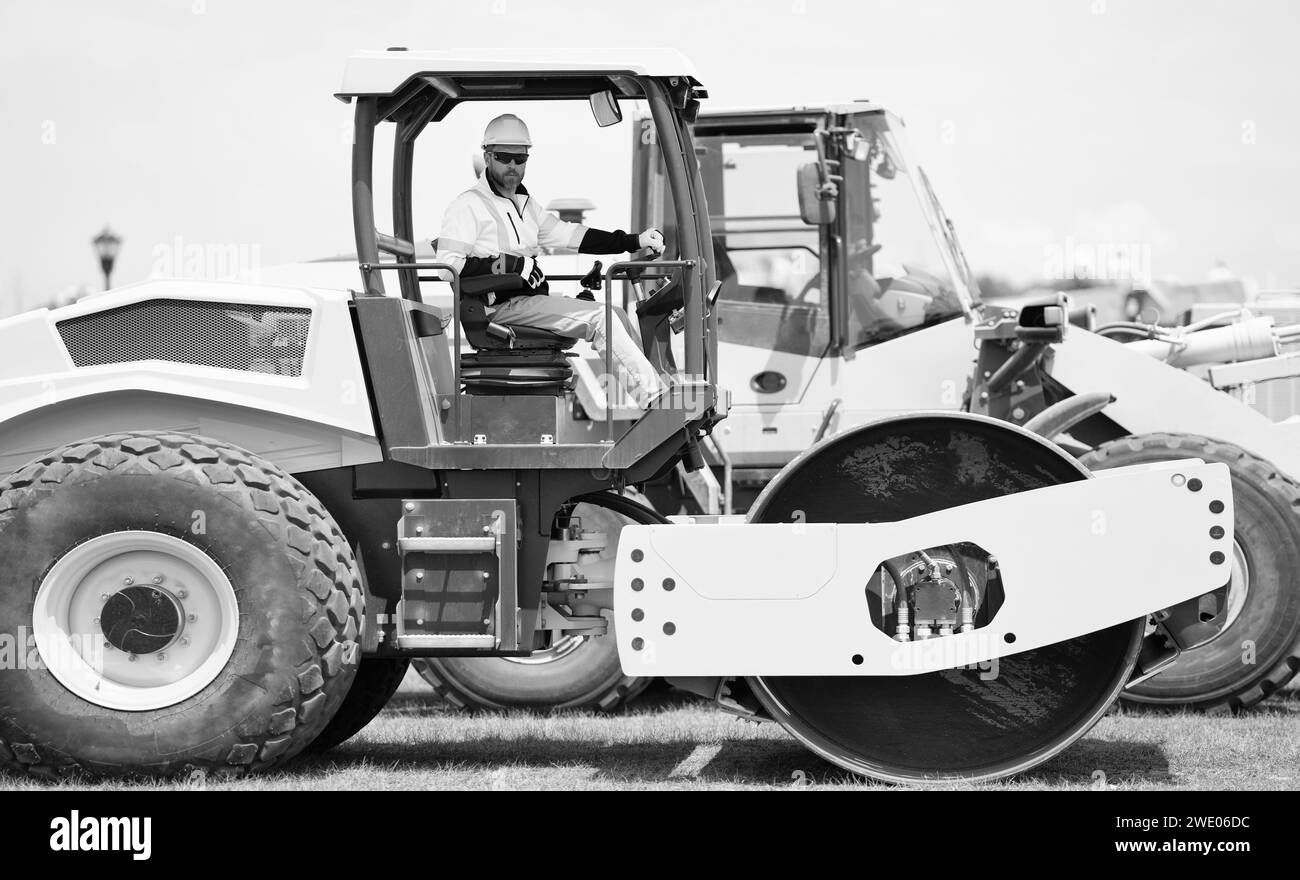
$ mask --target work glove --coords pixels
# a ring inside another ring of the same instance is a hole
[[[539,265],[532,257],[523,257],[512,255],[502,255],[497,257],[493,265],[493,274],[501,275],[506,274],[518,274],[529,288],[536,289],[546,282],[546,278]]]
[[[545,276],[541,269],[539,264],[531,257],[523,258],[523,264],[519,272],[520,276],[524,278],[525,282],[531,288],[536,289],[542,285],[546,280]]]
[[[662,254],[665,248],[664,239],[659,230],[651,228],[642,232],[638,237],[638,245],[643,249],[647,248],[652,250],[657,254]]]

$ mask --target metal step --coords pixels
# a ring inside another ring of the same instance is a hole
[[[516,505],[514,499],[411,499],[403,502],[403,514],[398,523],[398,549],[401,555],[402,597],[398,605],[396,641],[398,648],[413,650],[454,649],[493,651],[518,650],[518,629],[516,563]]]

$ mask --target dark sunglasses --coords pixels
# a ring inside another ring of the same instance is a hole
[[[492,151],[491,155],[498,163],[505,164],[524,165],[528,159],[528,154],[524,153],[516,153],[496,151]]]

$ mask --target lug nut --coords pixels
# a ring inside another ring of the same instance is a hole
[[[187,647],[190,643],[189,637],[183,637],[179,640],[179,644],[183,647]]]
[[[130,585],[134,584],[133,578],[129,577],[125,577],[122,582],[126,585]]]
[[[156,585],[162,583],[164,579],[163,575],[160,574],[153,577],[153,581]]]
[[[100,623],[100,618],[96,617],[92,619],[92,624],[97,625],[101,624]]]
[[[105,593],[102,593],[100,599],[101,597],[101,601],[106,602],[109,598],[109,594]]]
[[[163,651],[157,654],[157,661],[162,662],[166,660],[166,655]]]
[[[137,661],[138,657],[134,654],[129,654],[128,657],[129,662],[133,662]]]
[[[183,599],[187,598],[188,594],[187,590],[181,589],[177,591],[176,595],[178,599]]]
[[[197,614],[191,613],[187,615],[187,621],[191,623],[196,622],[197,618]]]

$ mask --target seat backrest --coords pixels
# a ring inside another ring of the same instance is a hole
[[[471,346],[477,349],[493,347],[498,347],[488,335],[488,328],[490,320],[486,312],[486,306],[478,296],[472,295],[462,295],[460,302],[460,312],[459,317],[465,337]]]

